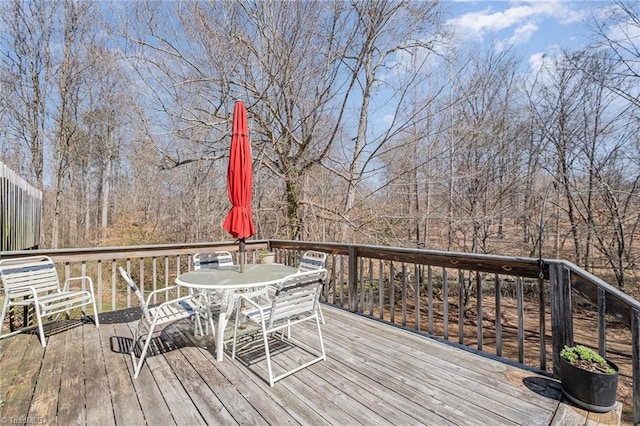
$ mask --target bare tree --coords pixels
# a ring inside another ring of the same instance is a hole
[[[594,18],[592,24],[596,40],[592,54],[601,56],[603,61],[607,60],[609,73],[616,78],[611,80],[616,83],[606,86],[612,91],[629,102],[633,103],[636,107],[640,106],[640,94],[638,82],[640,78],[640,68],[637,63],[640,58],[640,45],[637,40],[637,34],[640,29],[640,5],[634,1],[625,1],[617,0],[612,7],[607,9],[609,14],[603,18]]]
[[[343,144],[349,154],[343,167],[345,171],[334,170],[345,179],[347,185],[343,215],[348,218],[356,205],[367,197],[367,194],[357,200],[356,195],[363,180],[375,172],[375,164],[387,143],[411,127],[430,106],[429,98],[418,102],[412,97],[424,82],[429,70],[429,59],[441,39],[441,12],[436,2],[423,3],[380,1],[353,4],[355,12],[353,32],[354,40],[347,53],[345,62],[349,70],[349,86],[352,90],[352,97],[357,100],[356,123],[357,132],[349,138],[352,142]],[[392,119],[386,126],[375,117],[385,113]],[[343,221],[343,238],[347,238],[347,226],[352,221]],[[344,160],[336,159],[337,164],[343,164]],[[371,126],[375,120],[377,126]],[[422,108],[415,107],[422,104]]]
[[[521,108],[516,60],[508,51],[499,52],[490,50],[480,55],[475,53],[468,61],[466,72],[459,75],[457,85],[459,94],[454,105],[454,126],[452,130],[456,143],[456,147],[452,171],[455,176],[455,191],[450,201],[456,210],[457,220],[453,225],[459,240],[460,247],[473,252],[489,252],[493,249],[488,244],[491,236],[503,237],[503,220],[508,219],[511,223],[521,215],[521,205],[513,195],[524,186],[524,168]]]
[[[625,282],[625,270],[628,262],[634,234],[638,221],[637,216],[634,212],[640,176],[635,165],[637,158],[636,138],[637,128],[634,117],[634,104],[608,88],[624,86],[622,80],[613,70],[617,65],[607,51],[593,55],[590,51],[572,56],[574,65],[585,75],[581,106],[585,129],[580,136],[578,161],[582,184],[575,190],[582,222],[587,224],[585,247],[585,264],[592,267],[593,245],[602,254],[613,271],[618,285],[622,288]]]
[[[584,122],[580,112],[582,76],[565,54],[555,60],[549,58],[544,68],[540,72],[538,81],[532,86],[531,92],[535,126],[544,139],[546,146],[544,163],[548,172],[555,179],[562,191],[566,216],[570,225],[570,234],[576,260],[578,264],[582,265],[584,261],[584,253],[580,237],[580,229],[575,197],[576,193],[573,189],[572,172],[580,155],[577,146]]]
[[[77,3],[70,0],[65,0],[61,10],[62,16],[61,32],[62,38],[62,55],[56,71],[56,95],[59,100],[57,109],[52,115],[55,121],[54,130],[54,174],[53,178],[54,186],[53,216],[51,234],[51,246],[57,249],[59,242],[63,206],[70,203],[71,199],[65,196],[73,163],[84,154],[85,150],[80,148],[84,136],[81,128],[83,91],[86,87],[86,74],[89,69],[86,65],[84,52],[87,34],[92,31],[91,21],[93,3],[87,2]],[[73,218],[70,224],[74,229],[67,235],[77,235],[76,228],[78,220],[76,215],[69,215]],[[79,193],[81,198],[86,195],[87,191],[84,187],[85,177],[81,176],[79,182],[82,182]],[[78,207],[75,203],[70,207]]]

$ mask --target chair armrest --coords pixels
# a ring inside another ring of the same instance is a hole
[[[156,312],[152,319],[152,327],[154,327],[162,310],[165,306],[177,304],[181,305],[185,311],[190,312],[190,316],[196,314],[196,311],[192,305],[188,304],[184,304],[182,303],[192,298],[192,295],[188,295],[176,299],[172,299],[164,302],[158,305]]]
[[[240,306],[240,304],[243,300],[247,302],[258,310],[260,314],[260,316],[263,322],[264,322],[265,314],[264,310],[267,306],[262,306],[257,303],[252,299],[241,294],[238,298],[238,306]]]
[[[168,305],[172,305],[177,303],[180,304],[185,301],[192,299],[193,295],[189,295],[178,298],[169,300],[164,302],[157,306],[160,308]]]
[[[34,304],[38,304],[38,293],[35,287],[31,286],[28,287],[32,294],[32,299]]]
[[[88,276],[79,276],[77,277],[71,277],[66,279],[64,284],[63,291],[69,291],[69,282],[74,281],[76,281],[85,280],[89,282],[89,286],[92,294],[94,293],[93,282],[92,278]]]
[[[254,301],[253,299],[246,296],[242,294],[240,294],[238,298],[238,301],[242,301],[242,300],[246,301],[251,305],[258,309],[262,312],[263,308],[263,307]]]
[[[158,289],[157,289],[149,293],[146,300],[147,306],[150,306],[151,302],[151,298],[155,295],[160,293],[167,292],[174,289],[179,286],[175,285],[170,286]],[[190,296],[185,296],[188,297],[192,297],[192,295],[188,295]]]

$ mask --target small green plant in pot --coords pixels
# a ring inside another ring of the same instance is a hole
[[[607,412],[614,408],[616,399],[618,376],[618,368],[615,364],[601,356],[593,350],[583,345],[565,346],[560,353],[560,374],[562,389],[567,398],[580,407],[590,411],[599,412]]]

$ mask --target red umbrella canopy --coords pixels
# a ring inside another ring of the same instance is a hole
[[[242,101],[236,101],[234,108],[231,144],[227,178],[228,195],[232,206],[223,224],[223,228],[234,237],[242,240],[253,235],[255,230],[252,214],[251,202],[252,198],[252,160],[245,106]]]

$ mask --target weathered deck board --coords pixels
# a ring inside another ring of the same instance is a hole
[[[429,346],[429,350],[425,351],[423,337],[403,330],[394,330],[393,335],[381,336],[372,322],[347,324],[346,328],[353,337],[352,345],[359,344],[361,352],[383,354],[382,360],[393,358],[401,364],[396,368],[401,368],[403,377],[413,377],[412,383],[404,384],[413,387],[420,393],[431,393],[432,397],[442,403],[474,400],[480,406],[473,408],[475,414],[490,423],[494,423],[537,424],[536,418],[543,420],[554,413],[555,407],[546,403],[548,398],[542,398],[524,387],[522,380],[526,377],[535,377],[533,373],[509,370],[506,365],[467,353],[459,353],[457,357],[452,357],[448,347],[441,345]],[[393,368],[389,364],[377,361],[377,356],[374,365],[379,366],[379,374],[384,374],[387,368]],[[396,336],[402,336],[403,351],[397,351]],[[515,388],[506,373],[511,374],[521,386]],[[455,408],[463,411],[469,408],[465,403]],[[530,417],[531,411],[540,413],[540,417]],[[493,413],[500,413],[497,419]]]
[[[113,406],[111,400],[110,393],[105,391],[109,389],[109,381],[107,369],[102,349],[103,342],[98,329],[91,326],[82,327],[84,332],[83,341],[83,356],[85,367],[85,378],[86,416],[93,423],[105,426],[115,424],[115,419],[113,415]]]
[[[17,419],[21,419],[27,417],[36,381],[39,376],[42,357],[45,351],[36,340],[30,339],[24,342],[16,342],[16,345],[4,345],[11,348],[12,353],[15,349],[16,357],[10,356],[3,357],[1,370],[5,377],[5,361],[8,365],[7,370],[7,387],[3,384],[3,399],[0,403],[2,406],[2,415],[0,418]],[[22,336],[14,336],[16,337],[9,340],[17,340],[17,338]]]
[[[132,338],[135,322],[110,323],[104,320],[99,329],[88,323],[50,336],[46,350],[42,348],[36,335],[21,334],[0,341],[0,418],[39,421],[46,424],[179,424],[303,425],[342,424],[356,425],[441,424],[543,425],[555,422],[575,422],[575,412],[562,403],[558,384],[552,379],[392,326],[330,307],[323,307],[327,324],[322,327],[328,358],[281,381],[271,388],[266,381],[266,361],[251,351],[240,352],[238,359],[217,363],[212,339],[192,336],[189,322],[171,324],[161,336],[174,343],[177,349],[149,357],[137,380],[132,379],[132,362],[119,345]],[[292,329],[295,345],[283,344],[274,359],[275,369],[290,366],[317,352],[316,335],[311,326]],[[583,424],[596,420],[586,414]]]
[[[125,324],[108,325],[103,323],[100,328],[100,338],[109,380],[109,392],[113,406],[114,419],[116,424],[144,424],[146,418],[149,425],[151,419],[160,420],[155,414],[164,412],[167,416],[162,419],[167,425],[171,418],[170,411],[166,408],[158,388],[153,381],[149,379],[147,374],[141,374],[135,388],[132,382],[132,369],[130,360],[124,353],[117,356],[111,352],[110,344],[112,336],[124,335],[130,335],[129,327]],[[158,401],[155,407],[152,402],[145,404],[148,399]],[[104,389],[105,394],[108,389]]]
[[[28,413],[28,417],[32,419],[50,419],[55,418],[57,414],[58,392],[60,384],[62,369],[57,366],[62,365],[65,354],[65,343],[59,344],[61,340],[65,339],[65,335],[50,336],[50,348],[45,352],[41,362],[41,369],[39,373],[35,390]],[[33,339],[21,339],[24,343],[28,342],[33,344]],[[13,349],[13,345],[3,353],[10,354]],[[58,340],[58,344],[55,344],[54,340]]]
[[[84,424],[86,415],[86,402],[85,395],[86,387],[83,354],[83,350],[84,340],[82,327],[75,327],[64,333],[65,341],[65,349],[62,370],[58,402],[58,414],[57,419],[59,424]]]

